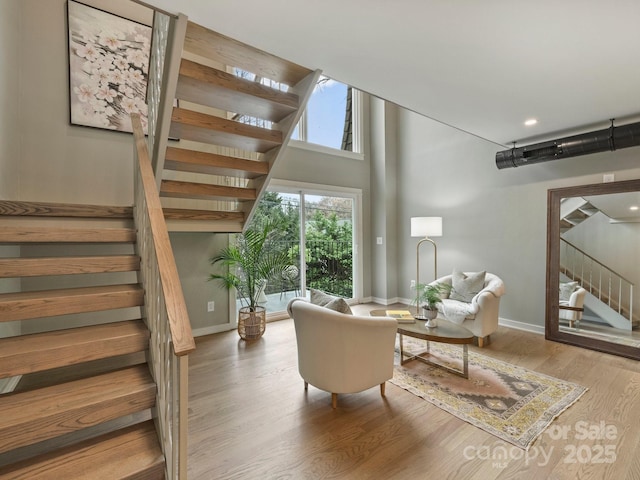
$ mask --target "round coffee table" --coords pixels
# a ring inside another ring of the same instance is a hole
[[[438,318],[436,327],[426,327],[424,320],[416,320],[412,323],[398,323],[398,330],[400,346],[400,354],[401,364],[414,360],[442,368],[452,373],[468,378],[468,344],[473,343],[474,335],[468,329],[444,319]],[[428,359],[430,355],[430,341],[452,344],[462,344],[463,354],[462,370],[454,369],[444,365],[439,364]],[[427,341],[427,349],[419,353],[413,353],[405,351],[403,347],[403,335]],[[387,310],[383,309],[379,309],[370,311],[371,316],[387,316]]]

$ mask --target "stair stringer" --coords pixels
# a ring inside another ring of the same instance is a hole
[[[177,89],[179,73],[187,27],[188,19],[184,14],[179,14],[177,18],[169,17],[169,29],[168,38],[173,41],[167,44],[164,60],[162,83],[160,94],[160,102],[157,114],[157,128],[154,136],[153,149],[150,153],[158,191],[160,188],[164,167],[166,151],[168,144],[171,121]]]

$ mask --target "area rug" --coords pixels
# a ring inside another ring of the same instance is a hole
[[[469,378],[465,379],[439,368],[413,360],[400,367],[398,348],[396,350],[396,363],[392,383],[469,423],[503,440],[526,450],[554,419],[575,402],[586,392],[587,388],[510,364],[470,351],[468,355]],[[462,363],[462,346],[431,342],[431,360],[460,370]],[[405,351],[420,352],[425,349],[425,343],[404,336]]]

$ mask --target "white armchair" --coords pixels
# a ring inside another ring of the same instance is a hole
[[[577,327],[582,317],[584,309],[584,300],[586,295],[586,291],[583,287],[577,286],[570,294],[568,300],[564,300],[561,292],[559,304],[559,318],[561,319],[568,320],[570,328]]]
[[[299,372],[304,381],[305,391],[309,384],[332,394],[332,407],[337,408],[337,394],[359,392],[380,384],[381,396],[385,395],[385,382],[393,377],[395,336],[397,331],[397,322],[394,318],[362,316],[340,313],[308,302],[302,298],[294,298],[289,303],[287,308],[290,316],[294,321],[297,343]]]
[[[438,304],[438,310],[444,317],[461,325],[473,333],[478,338],[478,347],[483,347],[490,334],[497,330],[500,298],[505,292],[504,282],[497,276],[487,272],[485,276],[484,287],[472,299],[470,303],[450,299],[448,293],[442,295],[444,301]],[[443,283],[452,286],[452,275],[447,275],[436,280],[431,283]]]

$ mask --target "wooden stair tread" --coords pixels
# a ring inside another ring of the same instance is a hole
[[[0,294],[0,321],[11,321],[54,316],[75,313],[89,312],[139,306],[143,305],[144,299],[144,292],[140,285],[134,284],[125,284],[123,285],[115,285],[61,289]]]
[[[44,388],[7,395],[0,397],[0,411],[4,412],[0,419],[0,452],[6,451],[28,445],[87,427],[150,408],[154,405],[156,387],[150,375],[147,365],[141,365],[97,376]]]
[[[168,220],[188,220],[211,221],[221,220],[228,221],[243,221],[245,216],[244,212],[230,211],[215,211],[191,209],[169,208],[163,208],[164,217]]]
[[[57,203],[16,201],[0,200],[0,215],[9,216],[30,216],[63,217],[98,218],[125,218],[130,219],[133,215],[133,208],[129,206],[118,206],[88,205]]]
[[[148,346],[149,332],[141,320],[127,321],[34,334],[0,339],[0,378],[22,375],[109,357],[144,351]]]
[[[184,43],[184,50],[223,64],[240,68],[265,78],[271,79],[292,86],[297,84],[312,71],[306,68],[237,41],[192,22],[188,22],[186,35]]]
[[[4,226],[0,229],[0,243],[81,243],[85,242],[96,243],[132,243],[136,241],[136,233],[135,229],[125,228],[68,228],[46,227]]]
[[[170,137],[242,149],[247,151],[264,153],[283,144],[282,132],[249,125],[219,117],[181,108],[174,107],[171,120]]]
[[[245,159],[229,156],[174,147],[168,147],[166,151],[165,160],[165,169],[170,170],[215,175],[222,175],[243,178],[255,178],[269,173],[269,164],[265,162]]]
[[[251,188],[232,187],[227,186],[188,182],[168,180],[162,180],[161,186],[160,195],[166,197],[193,198],[223,200],[233,200],[244,201],[256,199],[256,190]]]
[[[140,269],[140,258],[135,255],[106,255],[102,256],[73,256],[51,257],[7,258],[0,258],[0,278],[41,276],[50,275],[60,275],[117,272],[136,271]]]
[[[298,96],[294,94],[277,90],[257,82],[248,80],[183,58],[180,68],[180,73],[176,93],[178,99],[190,102],[263,119],[278,122],[288,115],[296,111],[298,107]]]
[[[0,469],[0,480],[34,480],[65,479],[91,480],[100,479],[137,479],[148,480],[164,478],[164,458],[157,438],[157,434],[152,421],[147,421],[96,438],[27,460]]]

